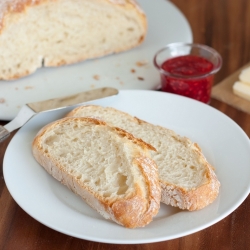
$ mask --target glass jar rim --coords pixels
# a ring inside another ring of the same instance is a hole
[[[206,77],[214,74],[219,71],[222,65],[222,58],[220,54],[214,49],[213,48],[203,44],[193,43],[183,43],[180,42],[176,43],[171,43],[164,46],[164,47],[157,51],[154,57],[153,62],[155,66],[160,72],[161,73],[167,76],[171,76],[177,78],[188,79],[192,78],[193,79],[198,79]],[[180,46],[193,47],[203,49],[210,52],[211,53],[216,57],[218,61],[216,65],[213,62],[214,67],[213,68],[210,72],[203,74],[196,75],[192,76],[185,76],[171,73],[164,70],[157,62],[157,57],[160,53],[169,48],[174,47],[182,47]]]

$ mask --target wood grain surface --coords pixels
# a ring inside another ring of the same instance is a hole
[[[250,196],[231,214],[224,219],[212,226],[208,228],[188,236],[158,243],[131,245],[122,245],[106,244],[82,240],[62,234],[47,227],[32,218],[21,209],[11,197],[6,187],[3,176],[3,169],[2,164],[5,151],[10,140],[14,134],[0,145],[0,249],[9,250],[41,250],[48,249],[54,250],[73,249],[96,250],[155,250],[168,249],[173,250],[178,249],[206,250],[210,249],[223,250],[241,250],[250,249]],[[223,61],[222,69],[216,75],[215,80],[215,84],[217,84],[243,66],[250,62],[250,0],[172,0],[173,3],[183,12],[190,24],[193,32],[194,42],[208,45],[214,48],[222,55]],[[221,111],[231,118],[250,136],[250,115],[231,106],[219,100],[212,99],[210,105],[215,108]],[[4,125],[5,121],[0,121],[0,125]],[[152,0],[152,3],[158,0]],[[237,185],[235,182],[231,185]]]

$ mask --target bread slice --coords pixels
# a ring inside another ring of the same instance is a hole
[[[91,105],[89,106],[83,106],[76,108],[70,112],[67,116],[72,116],[77,117],[84,116],[97,117],[112,125],[125,130],[155,147],[157,151],[151,154],[153,159],[158,166],[162,192],[161,202],[178,207],[182,209],[195,210],[203,208],[215,200],[218,195],[220,184],[211,165],[207,161],[197,143],[193,143],[190,139],[180,136],[173,131],[166,128],[148,123],[130,115],[110,107],[104,107]]]
[[[134,0],[55,0],[51,1],[43,0],[3,0],[0,6],[0,79],[10,80],[19,78],[30,74],[34,72],[39,68],[43,66],[47,67],[65,65],[79,62],[88,59],[99,57],[128,50],[141,44],[146,36],[147,28],[147,21],[146,16],[138,5]]]
[[[108,126],[105,122],[90,118],[81,118],[65,118],[54,122],[42,128],[34,139],[32,148],[34,157],[47,171],[51,175],[81,197],[104,217],[124,226],[129,228],[142,227],[148,224],[158,212],[160,205],[161,190],[158,177],[158,170],[156,165],[150,157],[150,151],[156,149],[139,139],[137,139],[130,134],[118,128]]]

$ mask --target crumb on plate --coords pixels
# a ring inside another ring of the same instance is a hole
[[[3,98],[0,98],[0,104],[2,104],[6,102],[7,101]]]
[[[99,80],[100,78],[100,76],[99,75],[95,75],[92,77],[96,80]]]
[[[32,89],[33,89],[33,86],[25,86],[25,90]]]
[[[140,61],[136,62],[136,64],[139,68],[140,67],[147,65],[149,63],[145,60]]]

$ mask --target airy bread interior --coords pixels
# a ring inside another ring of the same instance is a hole
[[[150,222],[159,209],[160,197],[160,188],[158,178],[158,171],[156,165],[150,158],[149,150],[151,147],[140,140],[138,140],[131,135],[119,129],[109,127],[106,124],[95,119],[71,118],[57,121],[44,128],[36,137],[33,144],[33,153],[36,159],[51,175],[64,184],[74,192],[82,197],[91,206],[106,218],[113,219],[114,221],[127,227],[131,227],[144,226]]]
[[[162,202],[184,209],[193,210],[201,209],[213,201],[218,195],[220,184],[213,170],[213,167],[207,162],[198,145],[187,138],[179,135],[173,131],[166,128],[148,123],[137,118],[133,117],[128,114],[110,107],[92,106],[83,106],[73,110],[67,116],[84,116],[97,117],[114,126],[122,128],[137,137],[142,139],[156,148],[156,151],[152,152],[152,157],[158,166],[159,172],[159,176],[162,188]]]
[[[2,28],[0,34],[0,79],[13,79],[30,74],[42,66],[57,66],[74,63],[87,59],[99,57],[112,53],[116,53],[130,49],[140,44],[144,40],[146,33],[146,18],[143,12],[139,8],[134,1],[126,0],[119,1],[103,0],[57,0],[53,1],[39,0],[35,1],[21,0],[8,0],[0,7],[0,23]]]
[[[123,144],[118,136],[115,138],[113,133],[109,131],[104,133],[102,127],[85,126],[80,123],[76,124],[73,122],[62,126],[60,125],[56,126],[42,137],[41,145],[42,145],[44,151],[49,153],[55,161],[60,163],[64,170],[68,172],[84,184],[89,186],[94,192],[98,192],[103,197],[111,200],[114,198],[123,197],[127,194],[131,194],[131,189],[133,190],[135,182],[140,182],[140,185],[145,186],[145,182],[138,168],[131,168],[132,164],[131,160],[134,153],[130,150],[134,149],[127,144]]]
[[[80,116],[95,116],[113,125],[124,129],[154,146],[158,150],[151,153],[157,162],[161,174],[161,178],[170,183],[181,186],[186,189],[192,189],[207,182],[206,171],[204,167],[204,162],[200,160],[200,156],[197,152],[197,148],[191,141],[184,137],[179,136],[174,132],[161,127],[140,121],[117,112],[113,109],[107,108],[108,109],[102,108],[98,109],[85,107],[87,108],[80,109],[76,114]]]

